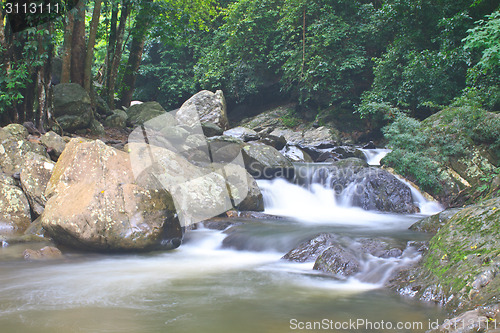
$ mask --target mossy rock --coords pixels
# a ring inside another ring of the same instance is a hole
[[[500,228],[500,196],[463,209],[452,216],[449,220],[430,241],[429,250],[424,256],[420,265],[414,269],[402,273],[389,284],[402,294],[414,296],[422,300],[432,301],[445,306],[452,311],[471,309],[479,305],[485,305],[499,301],[500,279]]]

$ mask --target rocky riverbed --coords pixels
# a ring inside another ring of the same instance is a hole
[[[418,213],[419,209],[411,189],[388,170],[367,165],[363,150],[351,144],[333,127],[287,128],[281,120],[281,109],[276,109],[241,122],[240,126],[231,127],[227,119],[225,102],[222,92],[203,91],[193,96],[176,113],[168,113],[156,102],[137,104],[124,111],[118,110],[93,114],[86,95],[71,84],[66,87],[60,84],[55,92],[56,116],[64,130],[79,133],[61,136],[52,131],[42,134],[28,132],[29,126],[12,124],[0,129],[0,238],[4,247],[21,243],[50,245],[34,249],[29,245],[18,255],[28,260],[64,259],[65,249],[107,253],[170,250],[181,246],[186,232],[200,226],[198,222],[218,216],[203,224],[224,230],[238,218],[237,224],[251,223],[256,219],[266,220],[263,193],[256,180],[268,181],[280,178],[333,191],[333,197],[359,212]],[[446,310],[456,323],[468,321],[479,323],[462,330],[441,326],[440,331],[459,332],[494,331],[484,323],[497,321],[500,287],[498,275],[499,261],[500,200],[496,197],[473,205],[447,210],[411,225],[414,234],[429,233],[432,237],[428,243],[424,240],[400,242],[381,236],[351,238],[330,232],[313,235],[285,251],[282,261],[313,263],[313,270],[338,280],[361,273],[367,257],[381,260],[393,258],[401,263],[386,280],[386,287],[404,296],[438,304]],[[238,227],[227,229],[222,246],[237,249],[242,238]],[[316,163],[306,176],[298,175],[297,162]],[[189,190],[181,193],[162,184],[187,184]],[[96,118],[104,122],[107,131],[101,133],[97,129]],[[138,160],[141,172],[137,172]]]

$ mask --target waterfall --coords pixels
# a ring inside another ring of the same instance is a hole
[[[426,215],[431,215],[436,214],[440,212],[444,209],[442,205],[435,201],[427,200],[417,188],[412,184],[407,181],[402,177],[396,176],[399,180],[405,184],[410,188],[415,205],[420,208],[420,213]]]
[[[350,178],[351,168],[337,170],[326,168],[324,164],[296,163],[295,168],[295,175],[294,184],[284,179],[258,180],[258,184],[263,194],[266,213],[290,217],[305,221],[351,225],[372,225],[377,222],[388,227],[392,224],[395,215],[373,211],[368,211],[357,207],[353,207],[352,202],[354,195],[364,188],[353,182],[344,187],[334,185],[333,178],[340,176]],[[420,209],[420,213],[424,215],[431,215],[437,213],[443,209],[437,202],[429,201],[413,186],[402,179],[398,178],[410,188],[414,203]]]
[[[368,164],[374,166],[379,166],[380,164],[381,159],[385,157],[387,154],[391,152],[391,150],[389,149],[359,149],[365,156]]]

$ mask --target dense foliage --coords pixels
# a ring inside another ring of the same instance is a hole
[[[199,89],[223,89],[230,104],[251,105],[287,100],[298,104],[297,112],[316,113],[326,109],[354,112],[382,127],[400,111],[418,119],[424,119],[459,97],[464,97],[489,110],[498,110],[500,102],[499,74],[500,16],[497,2],[493,0],[383,0],[370,2],[365,0],[246,0],[196,1],[168,0],[149,1],[139,0],[85,0],[82,8],[75,7],[69,16],[23,32],[27,37],[14,35],[2,18],[1,39],[0,112],[5,115],[13,107],[21,117],[10,117],[10,121],[29,118],[38,105],[25,89],[37,91],[36,74],[43,66],[49,72],[51,57],[63,57],[72,52],[71,75],[63,65],[63,79],[83,84],[89,90],[95,90],[113,107],[128,106],[131,99],[156,100],[167,108],[173,108]],[[42,34],[48,34],[50,41],[43,54],[30,55],[31,44],[39,49],[45,43]],[[89,86],[89,73],[98,85]],[[18,105],[28,97],[31,102]]]

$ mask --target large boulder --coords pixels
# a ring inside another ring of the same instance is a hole
[[[0,181],[0,234],[5,235],[14,235],[21,234],[30,226],[31,220],[30,208],[27,197],[19,187]]]
[[[265,179],[274,178],[277,176],[281,176],[292,179],[294,170],[291,162],[287,159],[278,151],[273,147],[258,143],[248,143],[243,146],[242,150],[246,168],[251,175],[258,179]]]
[[[181,244],[182,232],[178,222],[174,216],[175,212],[171,196],[164,190],[152,187],[150,178],[136,181],[133,174],[128,154],[110,147],[99,141],[85,141],[81,139],[73,139],[67,145],[65,150],[58,160],[44,194],[48,199],[41,220],[43,228],[56,242],[77,248],[101,251],[120,251],[147,250],[159,248],[173,249]]]
[[[16,124],[12,124],[0,129],[0,169],[8,175],[12,175],[21,171],[22,166],[26,160],[29,152],[31,152],[48,157],[47,153],[44,147],[35,142],[32,142],[27,139],[28,133],[26,129],[21,125]]]
[[[465,208],[453,215],[431,240],[429,244],[429,249],[424,255],[418,266],[401,271],[389,282],[389,286],[401,294],[410,296],[423,300],[437,303],[454,312],[465,311],[481,306],[497,303],[500,284],[500,197],[496,197]]]
[[[390,173],[384,170],[378,168],[353,166],[340,167],[335,166],[319,168],[313,173],[312,178],[315,182],[321,183],[335,190],[337,196],[342,197],[344,202],[356,207],[360,207],[366,210],[374,210],[401,213],[411,213],[418,212],[418,207],[414,204],[412,194],[409,187]]]
[[[190,127],[197,126],[199,122],[209,122],[215,124],[225,131],[229,128],[226,110],[226,102],[222,91],[218,90],[214,93],[206,90],[203,90],[194,95],[183,104],[176,114],[176,117],[180,125],[185,125]]]
[[[128,123],[133,126],[138,126],[142,125],[146,122],[156,117],[164,115],[166,112],[161,105],[157,102],[146,102],[142,103],[133,105],[127,109]]]
[[[55,165],[54,162],[43,156],[33,153],[29,153],[25,162],[22,167],[22,170],[20,174],[20,178],[21,186],[29,201],[33,213],[37,216],[41,215],[44,209],[47,200],[45,196],[45,191]]]
[[[64,83],[53,86],[54,115],[58,123],[62,128],[63,130],[71,132],[80,129],[88,128],[93,118],[93,111],[91,105],[91,100],[84,88],[77,84],[73,83]]]

